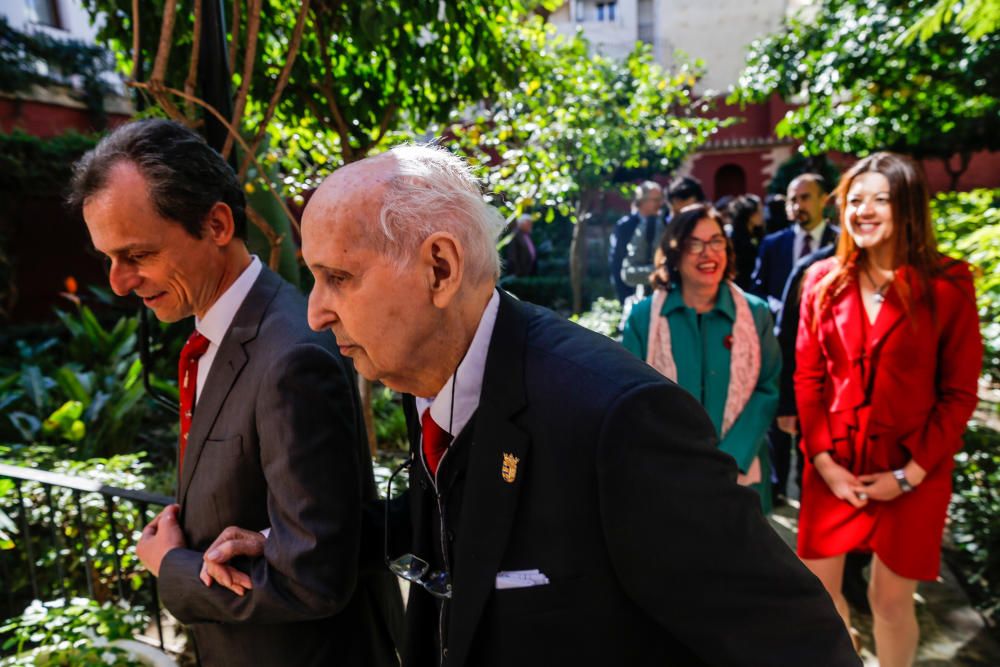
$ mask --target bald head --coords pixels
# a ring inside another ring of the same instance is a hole
[[[437,146],[405,145],[340,168],[324,181],[308,205],[304,215],[303,227],[313,218],[328,218],[335,208],[358,226],[358,240],[402,266],[411,261],[423,241],[435,232],[450,232],[460,243],[464,252],[467,278],[473,282],[494,281],[500,276],[500,262],[495,243],[505,225],[501,215],[483,199],[480,185],[464,160]]]

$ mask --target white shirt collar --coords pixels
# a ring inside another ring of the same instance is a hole
[[[807,233],[802,226],[796,223],[796,234],[798,239],[800,240],[807,234],[812,237],[812,242],[811,246],[814,251],[819,248],[826,225],[826,221],[823,220]]]
[[[498,311],[500,298],[498,290],[494,290],[491,298],[485,308],[470,346],[455,372],[448,380],[436,397],[425,398],[415,397],[418,415],[422,415],[429,405],[432,418],[443,429],[453,436],[457,436],[467,424],[478,407],[481,393],[487,355],[492,337]]]
[[[261,272],[262,264],[257,256],[252,256],[251,263],[209,309],[203,318],[196,318],[195,325],[197,330],[208,339],[215,347],[220,345],[236,314]]]

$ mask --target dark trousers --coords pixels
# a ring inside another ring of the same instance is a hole
[[[792,437],[778,428],[776,422],[773,422],[768,432],[768,445],[771,464],[771,479],[774,494],[787,495],[791,457]]]

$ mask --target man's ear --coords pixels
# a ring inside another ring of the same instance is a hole
[[[219,247],[225,247],[232,241],[235,235],[235,223],[231,209],[228,205],[220,201],[213,205],[206,216],[203,226],[203,232]]]
[[[436,307],[445,308],[458,292],[462,282],[464,267],[464,249],[458,239],[448,232],[434,232],[420,246],[419,259],[425,268],[432,300]]]

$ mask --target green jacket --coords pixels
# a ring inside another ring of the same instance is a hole
[[[721,289],[714,309],[700,316],[684,304],[680,288],[670,289],[661,313],[667,316],[679,384],[701,402],[716,429],[720,433],[730,377],[730,340],[735,319],[735,305],[729,289]],[[755,457],[760,456],[764,484],[754,485],[760,494],[765,512],[770,510],[770,468],[767,455],[766,434],[776,414],[781,360],[780,348],[773,333],[773,322],[766,302],[752,295],[745,294],[761,341],[761,367],[756,389],[741,413],[718,446],[734,458],[741,472],[747,472]],[[635,305],[625,325],[622,343],[629,351],[642,359],[646,358],[652,299],[648,298]]]

